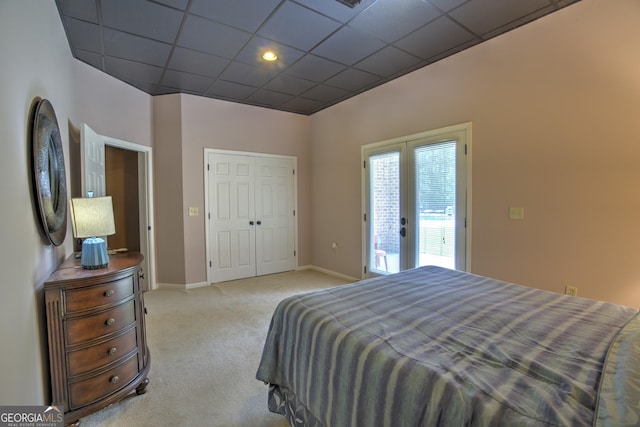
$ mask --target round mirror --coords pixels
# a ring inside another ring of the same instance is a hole
[[[56,246],[61,245],[65,239],[67,226],[67,196],[64,158],[60,133],[54,110],[49,101],[43,99],[36,104],[32,122],[32,141],[34,185],[34,194],[43,231],[50,243]]]

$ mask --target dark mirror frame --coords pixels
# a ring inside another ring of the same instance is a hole
[[[43,232],[51,244],[58,246],[64,242],[67,229],[67,194],[64,156],[59,128],[54,110],[49,100],[43,99],[35,104],[31,122],[32,167],[33,173],[34,195]]]

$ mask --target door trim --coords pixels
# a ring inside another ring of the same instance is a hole
[[[453,133],[463,133],[465,138],[466,146],[466,196],[465,200],[466,208],[466,219],[465,238],[466,242],[465,253],[465,271],[471,271],[472,223],[472,121],[462,123],[409,135],[398,137],[363,145],[361,147],[361,196],[362,240],[361,244],[362,252],[361,256],[363,269],[361,278],[365,278],[369,276],[369,271],[365,272],[365,268],[368,264],[368,233],[369,221],[364,220],[367,210],[367,175],[368,171],[363,165],[367,158],[367,152],[400,143],[408,143],[412,141],[424,139],[436,139],[440,136],[445,137]]]
[[[271,154],[265,153],[231,150],[204,148],[203,162],[204,184],[204,204],[206,212],[205,225],[205,266],[208,285],[212,283],[213,277],[211,262],[210,245],[210,224],[209,197],[208,162],[208,158],[210,154],[245,156],[249,156],[263,158],[272,158],[287,159],[293,161],[294,170],[296,175],[293,180],[293,203],[296,214],[294,217],[294,249],[297,255],[298,249],[298,221],[297,162],[297,156]],[[295,269],[298,269],[298,257],[296,254],[295,259]]]
[[[154,196],[152,147],[142,145],[127,141],[114,138],[96,133],[99,137],[103,139],[105,145],[136,152],[138,153],[138,182],[139,194],[146,194],[146,197],[140,197],[140,237],[141,251],[145,256],[144,262],[148,265],[145,273],[147,281],[147,290],[157,289],[156,276],[155,239],[154,216]],[[84,165],[81,165],[82,183],[82,194],[85,194],[84,169]],[[92,129],[83,123],[83,133],[85,127]],[[81,163],[84,163],[83,156],[81,156]]]

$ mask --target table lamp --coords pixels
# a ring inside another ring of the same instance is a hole
[[[81,261],[82,267],[86,269],[95,269],[106,268],[109,262],[106,241],[101,237],[115,234],[115,226],[112,201],[111,195],[106,197],[72,198],[70,202],[73,233],[75,238],[84,238],[82,246]]]

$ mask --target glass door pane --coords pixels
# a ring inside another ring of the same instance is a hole
[[[400,271],[400,222],[401,196],[400,151],[393,151],[376,154],[369,157],[369,213],[370,217],[369,252],[369,271],[380,273],[395,273]]]
[[[416,251],[415,258],[416,266],[433,265],[454,269],[456,268],[456,217],[455,213],[456,205],[456,141],[447,141],[414,147],[414,155],[416,215],[418,219],[415,247]]]

